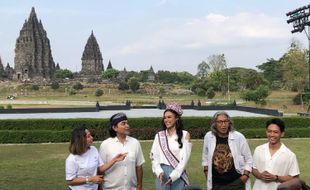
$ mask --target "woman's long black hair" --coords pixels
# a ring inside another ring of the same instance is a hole
[[[168,109],[164,111],[164,114],[168,111],[174,114],[177,120],[176,121],[176,133],[178,137],[177,141],[179,144],[179,148],[182,148],[183,146],[182,140],[183,134],[183,123],[181,117],[178,113],[171,109]],[[164,116],[162,119],[162,126],[163,130],[166,130],[167,128],[164,122]]]

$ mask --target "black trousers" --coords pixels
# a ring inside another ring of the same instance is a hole
[[[212,190],[245,190],[245,183],[242,182],[240,178],[239,178],[234,181],[230,183],[225,185],[219,184],[213,184]]]

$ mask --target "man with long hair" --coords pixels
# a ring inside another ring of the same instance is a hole
[[[245,138],[241,133],[236,131],[233,127],[233,123],[229,115],[226,112],[222,111],[214,114],[211,123],[211,130],[205,135],[204,140],[203,150],[202,157],[202,162],[203,170],[207,180],[208,190],[250,190],[250,184],[249,175],[252,169],[252,158],[250,149],[248,144]]]

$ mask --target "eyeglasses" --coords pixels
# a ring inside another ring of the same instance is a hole
[[[221,121],[223,120],[219,120],[215,122],[219,125],[220,125],[224,124],[225,122],[225,124],[230,122],[228,121],[230,120],[225,120]]]

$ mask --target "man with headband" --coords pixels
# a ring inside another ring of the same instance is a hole
[[[130,132],[129,130],[130,128],[128,122],[127,116],[123,113],[118,113],[113,115],[110,119],[110,126],[109,131],[110,137],[102,142],[99,152],[104,164],[114,158],[116,154],[123,153],[127,153],[126,158],[122,161],[116,163],[109,169],[105,171],[104,176],[103,189],[116,190],[142,190],[142,183],[143,171],[142,166],[145,161],[142,150],[140,144],[138,140],[134,138],[129,136]]]

